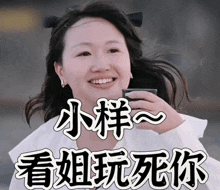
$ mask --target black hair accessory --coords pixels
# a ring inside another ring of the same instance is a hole
[[[50,17],[45,17],[43,21],[43,26],[46,28],[54,28],[59,22],[60,20],[61,19],[55,16],[48,16]]]
[[[143,19],[143,15],[142,12],[138,12],[138,13],[127,14],[127,15],[129,19],[132,23],[133,25],[137,27],[141,27]]]
[[[138,12],[138,13],[127,14],[127,15],[129,19],[132,23],[134,26],[139,27],[142,25],[143,16],[142,12]],[[48,16],[50,17],[45,17],[43,22],[43,26],[46,28],[52,28],[56,27],[57,23],[58,24],[60,20],[61,19],[55,16]]]

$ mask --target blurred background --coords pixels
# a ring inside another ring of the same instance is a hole
[[[151,0],[117,0],[116,3],[127,13],[143,11],[143,26],[138,30],[145,43],[145,51],[146,55],[152,55],[155,50],[161,52],[166,60],[171,61],[176,67],[180,69],[187,79],[189,89],[193,102],[184,104],[183,109],[187,111],[190,115],[209,120],[209,124],[201,141],[204,145],[210,155],[220,161],[220,103],[219,99],[220,89],[220,10],[220,0],[159,0],[155,1]],[[44,79],[45,71],[45,57],[47,53],[51,29],[47,29],[43,28],[42,23],[43,17],[52,15],[59,16],[64,14],[67,7],[88,2],[87,0],[12,0],[0,0],[0,90],[0,189],[4,190],[8,188],[14,167],[8,155],[9,151],[43,122],[39,116],[35,116],[31,123],[31,128],[26,124],[23,114],[24,103],[31,97],[39,93]]]

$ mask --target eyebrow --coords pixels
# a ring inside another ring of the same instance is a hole
[[[88,42],[82,42],[76,45],[71,47],[71,49],[73,49],[79,46],[85,46],[83,45],[87,46],[91,46],[92,44]]]
[[[73,49],[79,46],[92,46],[92,43],[86,42],[82,42],[76,45],[71,47],[71,49]],[[108,41],[104,44],[107,44],[105,45],[115,43],[119,44],[123,44],[122,43],[116,40],[112,40]]]
[[[110,40],[112,41],[107,41],[105,44],[117,43],[122,44],[120,41],[114,40]]]

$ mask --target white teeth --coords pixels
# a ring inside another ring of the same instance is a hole
[[[91,83],[96,84],[105,84],[113,81],[113,79],[111,78],[107,78],[109,79],[104,79],[92,80]]]

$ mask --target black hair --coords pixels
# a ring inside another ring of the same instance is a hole
[[[54,69],[54,62],[62,64],[62,55],[64,47],[64,37],[68,29],[75,23],[81,19],[87,17],[97,17],[105,19],[114,25],[123,35],[130,55],[131,65],[131,70],[134,79],[132,79],[129,85],[129,88],[153,88],[158,89],[158,96],[165,100],[165,101],[176,109],[177,107],[176,99],[177,87],[177,82],[175,81],[174,72],[180,80],[183,87],[182,94],[186,96],[189,101],[189,96],[185,79],[178,69],[168,62],[161,60],[154,60],[143,57],[142,52],[142,41],[138,36],[134,26],[125,13],[111,3],[107,2],[97,1],[88,4],[81,8],[77,8],[70,10],[61,18],[56,21],[52,30],[49,48],[49,52],[46,58],[46,66],[47,70],[44,82],[40,94],[28,101],[25,107],[25,113],[28,124],[32,115],[36,112],[43,111],[44,119],[45,122],[61,113],[59,112],[64,108],[68,109],[67,100],[74,97],[73,96],[71,89],[67,84],[63,89],[60,84],[60,80]],[[167,85],[167,81],[171,84],[172,90],[169,92]]]

